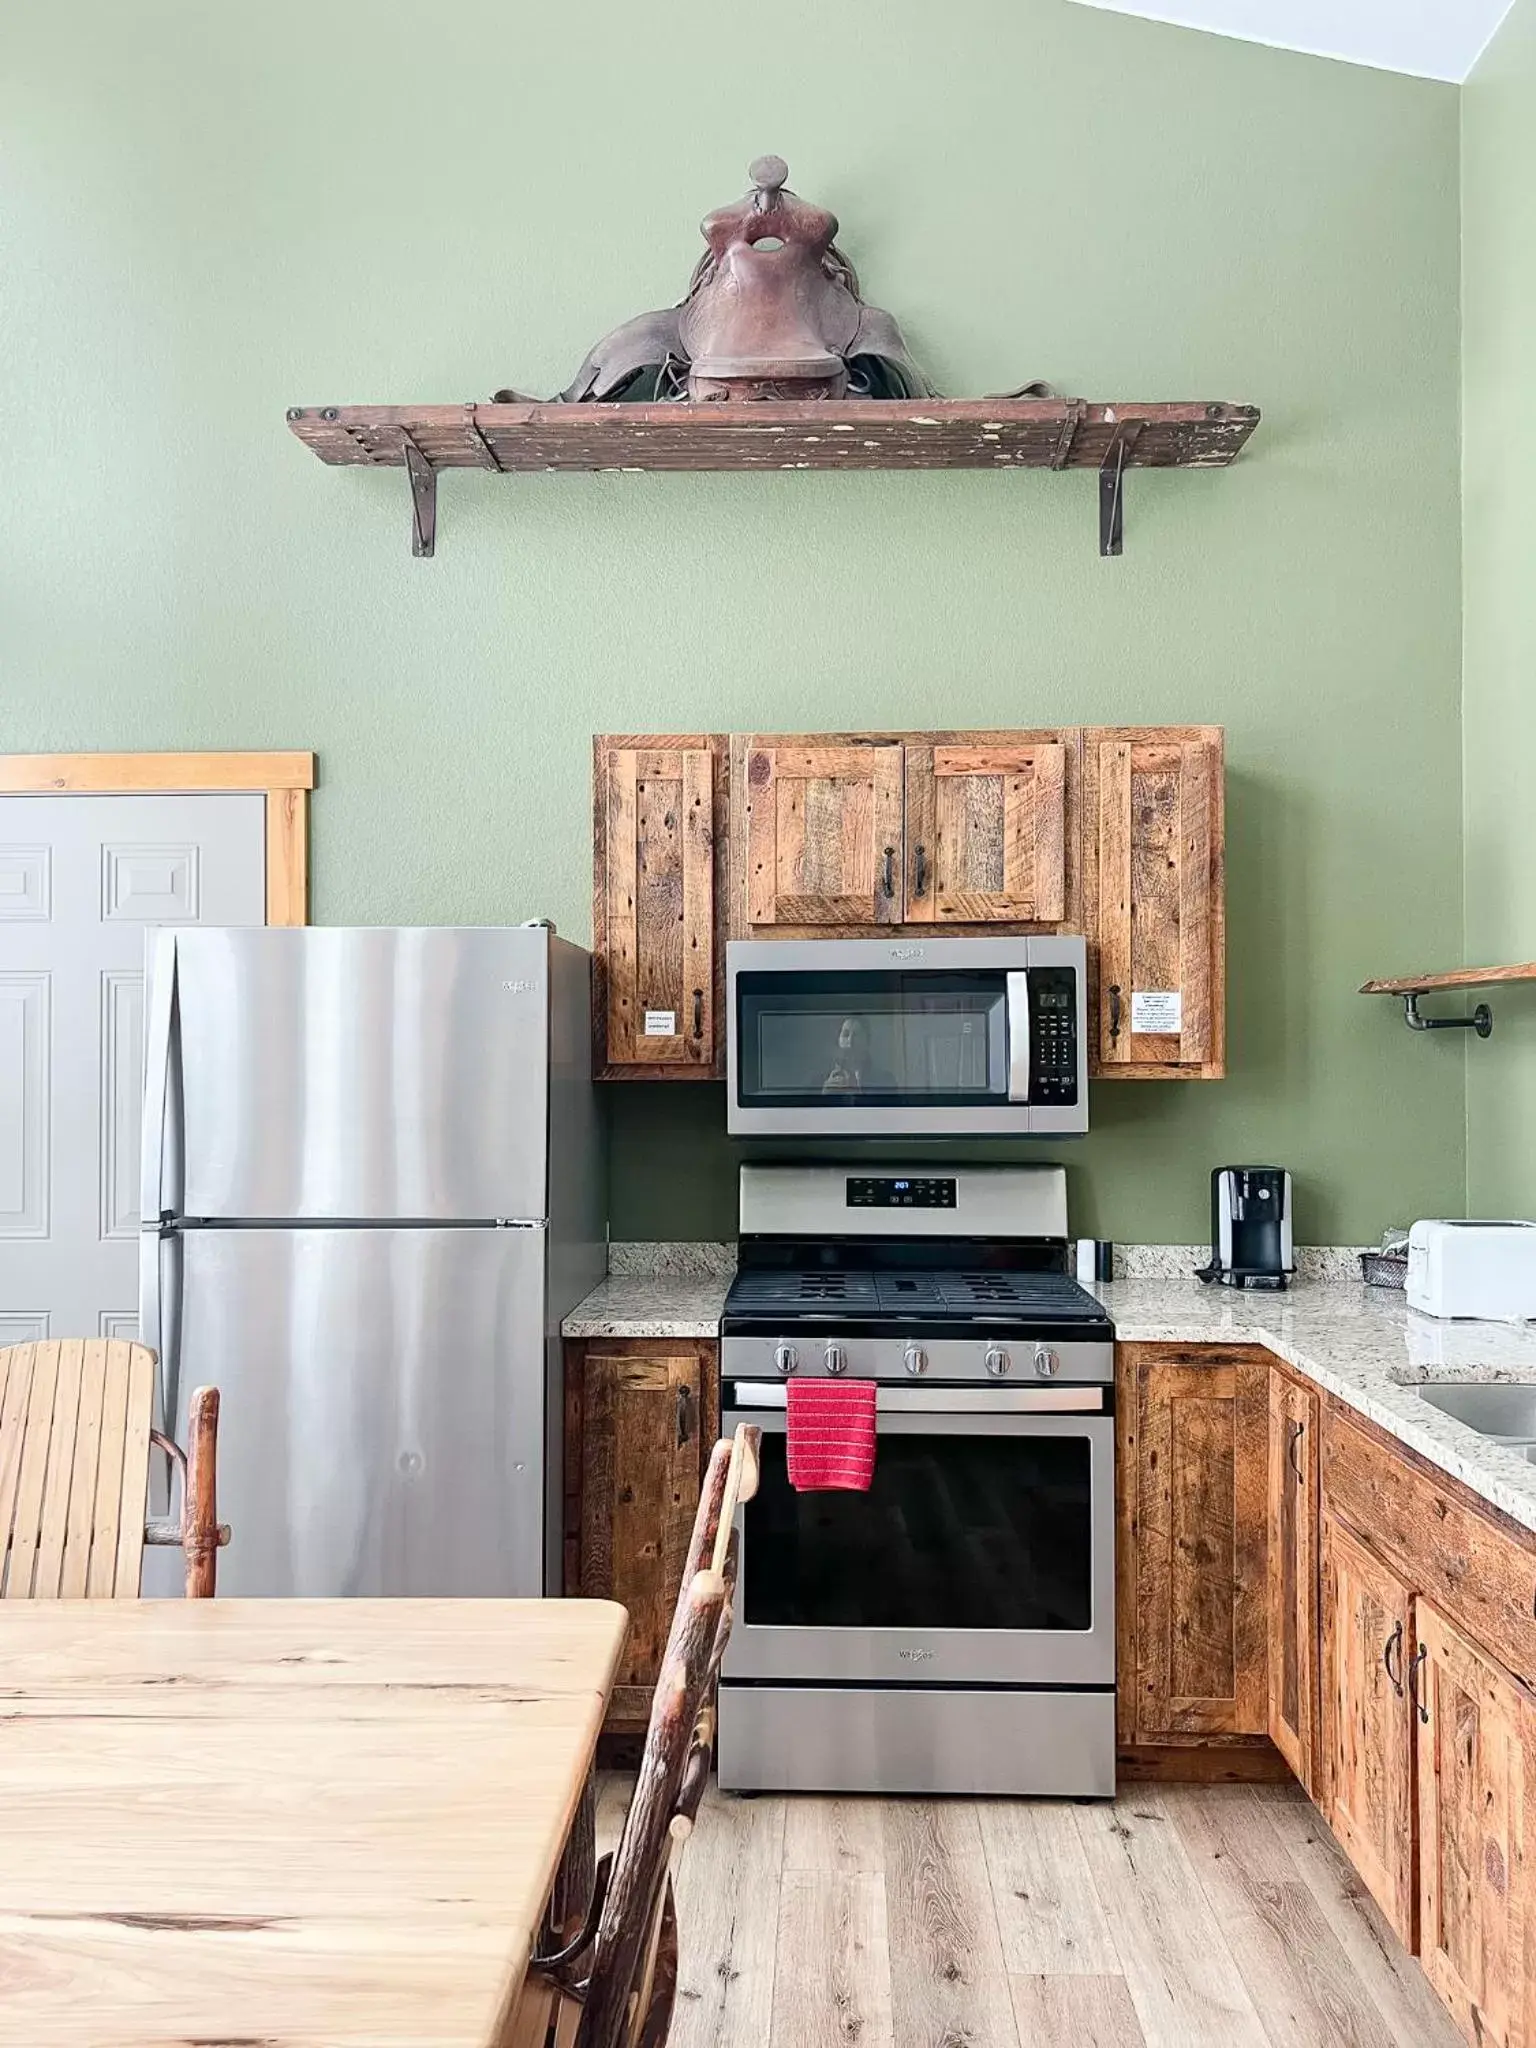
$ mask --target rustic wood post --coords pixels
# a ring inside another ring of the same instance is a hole
[[[189,1440],[183,1511],[182,1542],[186,1560],[186,1595],[190,1598],[212,1598],[216,1589],[217,1550],[229,1540],[230,1530],[217,1521],[216,1486],[217,1433],[220,1397],[216,1388],[202,1387],[192,1391],[188,1422]]]

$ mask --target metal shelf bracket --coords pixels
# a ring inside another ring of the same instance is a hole
[[[1403,994],[1406,1024],[1413,1030],[1420,1031],[1447,1029],[1472,1029],[1480,1039],[1486,1039],[1492,1034],[1493,1020],[1491,1008],[1486,1002],[1477,1004],[1471,1015],[1464,1017],[1426,1017],[1420,1014],[1418,1007],[1419,991],[1410,991]]]
[[[437,507],[437,473],[430,462],[407,432],[401,430],[401,439],[411,492],[412,524],[412,555],[419,558],[434,557]]]
[[[1127,448],[1124,434],[1117,434],[1105,456],[1099,472],[1099,537],[1101,557],[1120,557],[1123,552],[1123,477]]]

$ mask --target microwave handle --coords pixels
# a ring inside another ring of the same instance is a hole
[[[1009,971],[1005,976],[1007,1033],[1008,1037],[1008,1101],[1026,1104],[1030,1099],[1030,1024],[1029,979],[1027,971]]]

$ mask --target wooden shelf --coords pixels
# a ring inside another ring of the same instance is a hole
[[[446,469],[477,469],[498,473],[626,471],[779,471],[895,469],[1098,469],[1101,553],[1119,555],[1123,536],[1123,472],[1127,469],[1221,467],[1233,462],[1259,422],[1258,408],[1230,403],[1091,403],[1079,400],[999,398],[915,401],[857,400],[744,403],[603,404],[554,402],[463,405],[295,407],[287,415],[290,430],[329,465],[407,468],[412,488],[414,553],[430,556],[435,542],[437,472]]]
[[[1506,966],[1482,968],[1463,968],[1440,972],[1369,981],[1361,985],[1358,993],[1395,995],[1422,994],[1434,991],[1488,987],[1517,982],[1536,981],[1536,961]]]

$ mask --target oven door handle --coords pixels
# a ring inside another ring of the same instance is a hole
[[[1029,975],[1026,971],[1008,971],[1004,977],[1008,1048],[1008,1101],[1016,1103],[1028,1103],[1030,1099],[1030,1028]]]
[[[950,1414],[1104,1414],[1105,1390],[1099,1387],[917,1389],[880,1385],[876,1401],[877,1413]],[[728,1409],[753,1410],[786,1410],[789,1388],[780,1383],[735,1382],[723,1405]]]

